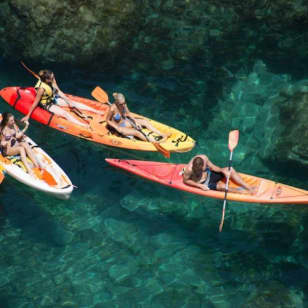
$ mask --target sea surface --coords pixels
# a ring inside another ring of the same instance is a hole
[[[35,308],[42,307],[101,308],[105,307],[168,308],[295,307],[308,307],[308,207],[301,205],[265,205],[228,202],[223,233],[218,232],[223,202],[200,197],[155,184],[108,166],[104,161],[106,157],[167,161],[157,153],[146,153],[114,149],[66,135],[32,121],[27,134],[43,147],[67,173],[76,187],[69,201],[59,200],[28,188],[7,176],[0,189],[0,308]],[[227,146],[228,131],[218,127],[215,134],[207,132],[207,127],[215,115],[211,95],[206,102],[197,99],[207,95],[206,90],[201,87],[190,93],[180,81],[139,75],[135,72],[127,73],[123,76],[106,74],[102,72],[90,73],[50,67],[54,70],[59,85],[65,92],[90,98],[91,91],[97,84],[108,92],[123,92],[126,96],[130,109],[175,127],[191,135],[198,143],[192,152],[180,154],[172,154],[170,162],[186,162],[197,153],[209,154],[211,160],[221,166],[227,163],[229,154]],[[260,164],[240,166],[248,149],[240,143],[234,154],[234,167],[238,170],[308,189],[308,181],[304,172],[295,174],[267,168]],[[0,65],[0,86],[33,86],[36,80],[18,64],[8,64],[1,60]],[[1,100],[0,112],[12,111],[19,120],[21,116]],[[200,112],[201,104],[207,104],[208,108],[201,107],[209,112]],[[192,95],[195,103],[189,104]],[[181,88],[181,95],[174,95]]]

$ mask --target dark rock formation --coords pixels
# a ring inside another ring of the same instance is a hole
[[[9,0],[0,2],[0,34],[1,50],[4,57],[30,60],[34,62],[49,63],[88,64],[95,64],[93,60],[105,62],[106,58],[111,61],[128,49],[131,44],[131,40],[139,29],[140,18],[135,0],[122,1],[118,0],[92,1],[75,0],[67,1],[41,1]]]
[[[293,63],[307,58],[307,43],[308,33],[307,20],[308,4],[302,0],[298,1],[284,0],[218,0],[203,1],[197,0],[146,0],[142,1],[130,0],[125,1],[115,0],[86,1],[82,0],[53,1],[39,0],[34,1],[18,0],[2,0],[0,4],[0,46],[2,54],[9,59],[21,58],[32,62],[45,63],[67,63],[75,65],[95,65],[119,62],[136,66],[140,70],[172,71],[174,69],[185,71],[184,66],[192,61],[198,61],[200,68],[212,71],[213,63],[217,66],[228,64],[234,67],[253,63],[256,58],[270,59],[273,64],[289,58],[291,53]]]

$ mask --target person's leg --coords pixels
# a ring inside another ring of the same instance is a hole
[[[15,155],[20,155],[21,157],[21,159],[28,173],[32,176],[34,176],[34,174],[27,161],[26,153],[24,147],[20,146],[16,146],[9,149],[8,148],[7,154],[8,156]]]
[[[253,188],[246,184],[238,173],[232,168],[231,167],[230,179],[237,184],[241,186],[252,193],[254,192]],[[222,168],[226,171],[228,171],[228,167],[224,167],[226,168]]]
[[[75,118],[75,117],[58,106],[57,105],[53,105],[49,108],[49,112],[50,111],[59,116],[64,118],[73,123],[79,125],[83,127],[89,128],[89,125],[81,122],[76,119]]]
[[[130,127],[116,126],[113,127],[121,134],[125,136],[132,136],[136,137],[141,140],[144,141],[148,141],[144,135],[142,133],[135,129]]]
[[[33,163],[35,167],[41,168],[42,170],[42,167],[40,163],[28,143],[24,142],[23,142],[19,144],[23,147],[24,147],[25,150],[27,155]]]
[[[64,98],[60,97],[58,98],[57,99],[57,105],[62,106],[68,106],[68,104],[72,107],[78,108],[78,109],[90,111],[97,114],[103,115],[105,113],[103,112],[98,110],[91,107],[87,106],[83,104],[72,100],[68,98]]]
[[[162,138],[167,138],[172,134],[164,134],[157,129],[153,126],[150,123],[150,122],[145,119],[135,119],[135,122],[141,126],[145,127],[150,130],[157,134],[158,135],[164,137]]]
[[[226,184],[223,182],[218,182],[216,186],[216,190],[221,191],[225,191],[226,187]],[[228,187],[228,191],[230,192],[239,193],[241,192],[240,189],[231,187]]]

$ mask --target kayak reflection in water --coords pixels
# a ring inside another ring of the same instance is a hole
[[[33,163],[34,167],[41,168],[39,162],[36,158],[34,153],[31,148],[27,142],[23,141],[24,134],[29,126],[29,122],[25,122],[25,126],[23,130],[19,130],[19,129],[15,122],[13,115],[5,112],[2,116],[3,117],[0,125],[1,139],[1,151],[3,156],[7,156],[20,155],[22,161],[28,173],[33,176],[34,175],[32,169],[31,169],[27,160],[27,155]]]
[[[228,187],[228,192],[234,192],[239,193],[243,191],[243,189],[253,194],[255,189],[246,184],[238,173],[232,168],[228,171],[228,167],[222,168],[215,165],[210,161],[206,155],[197,155],[191,159],[183,171],[183,182],[188,185],[199,188],[205,191],[209,190],[213,190],[224,191],[227,185],[221,180],[228,177],[230,171],[230,180],[241,186],[240,188],[236,188]]]
[[[38,73],[40,78],[35,87],[37,94],[33,103],[27,115],[21,119],[24,121],[28,121],[33,111],[38,105],[44,109],[49,111],[57,115],[66,119],[71,122],[81,126],[89,128],[89,125],[79,121],[73,116],[68,112],[61,108],[62,107],[69,106],[78,116],[84,120],[88,118],[78,109],[87,110],[99,114],[103,114],[103,112],[100,112],[95,109],[74,101],[68,98],[59,88],[55,79],[53,72],[46,70],[42,70]]]
[[[107,117],[107,124],[114,129],[119,133],[124,136],[133,136],[143,141],[146,141],[159,143],[165,141],[170,135],[163,134],[149,123],[149,121],[143,118],[132,115],[127,106],[124,95],[121,93],[113,93],[113,97],[116,99],[110,108]],[[142,128],[146,128],[152,132],[158,135],[156,136],[151,136],[151,133],[147,135],[142,132]]]

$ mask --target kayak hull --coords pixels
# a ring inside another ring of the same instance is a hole
[[[81,110],[83,114],[89,117],[89,122],[91,129],[86,128],[72,123],[65,119],[52,114],[38,106],[32,113],[31,118],[45,125],[80,138],[86,139],[93,142],[100,143],[105,145],[127,149],[145,151],[157,151],[157,149],[152,143],[134,139],[124,138],[111,133],[107,127],[106,119],[110,106],[93,100],[71,95],[67,95],[70,99],[83,104],[105,114],[101,115],[89,111]],[[145,117],[135,114],[135,116],[146,119],[156,128],[163,133],[171,133],[171,136],[165,142],[159,143],[163,148],[171,152],[186,152],[191,150],[195,146],[195,141],[190,137],[181,131]],[[0,96],[10,105],[15,109],[23,114],[27,114],[35,98],[36,92],[33,87],[24,88],[18,87],[7,87],[0,90]],[[75,114],[73,110],[65,107],[62,107],[80,122],[87,123]]]
[[[71,194],[73,190],[73,186],[69,178],[65,173],[52,159],[48,154],[39,147],[38,147],[36,143],[28,137],[25,137],[25,141],[29,144],[42,166],[53,178],[56,183],[51,185],[42,179],[36,176],[31,176],[27,173],[23,164],[18,157],[3,157],[0,152],[0,167],[4,170],[5,174],[9,175],[18,181],[28,186],[60,199],[66,200],[69,199]]]
[[[224,192],[212,190],[206,191],[184,184],[182,177],[181,172],[185,166],[184,164],[174,164],[157,162],[132,160],[107,159],[105,160],[111,165],[122,169],[152,181],[177,189],[211,198],[224,200]],[[250,194],[245,192],[239,193],[228,193],[227,199],[231,201],[253,203],[276,204],[308,204],[308,191],[272,181],[262,178],[242,173],[239,173],[246,183],[256,188],[255,194]],[[230,181],[230,187],[239,187],[231,181]]]

